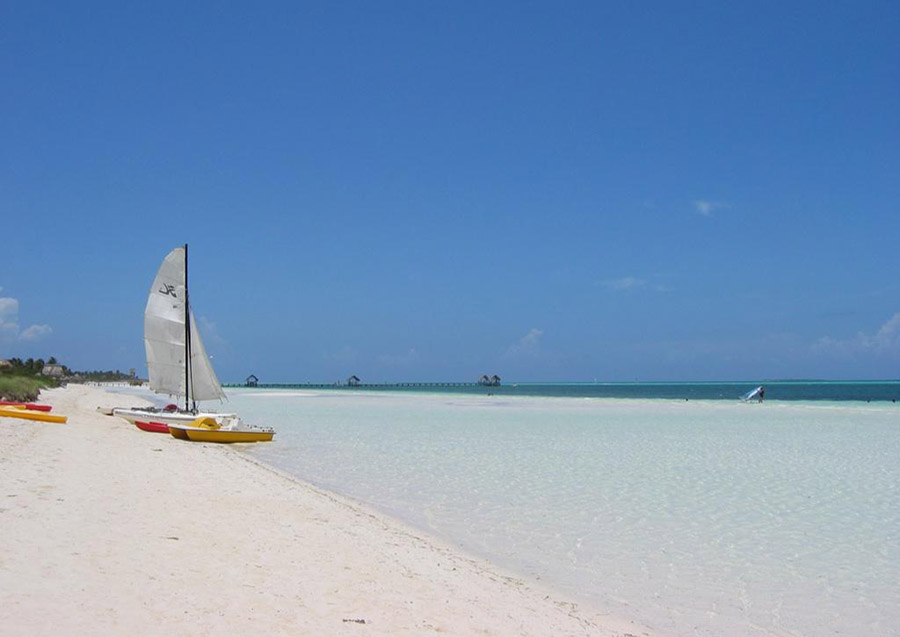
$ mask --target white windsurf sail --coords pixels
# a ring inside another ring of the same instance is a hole
[[[740,399],[745,402],[748,402],[754,400],[758,400],[758,399],[763,388],[761,385],[740,397]]]

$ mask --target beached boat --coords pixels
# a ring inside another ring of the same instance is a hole
[[[191,426],[199,419],[208,419],[215,423],[216,430],[229,431],[254,431],[255,429],[243,424],[235,413],[202,412],[198,410],[198,401],[225,400],[226,396],[207,355],[193,313],[188,292],[188,247],[186,244],[171,251],[164,259],[150,289],[144,315],[144,337],[150,389],[156,393],[185,399],[183,409],[174,404],[162,408],[116,408],[113,413],[135,424],[139,422]]]
[[[245,430],[228,430],[224,429],[214,430],[207,430],[187,429],[185,433],[190,441],[197,442],[228,443],[250,443],[271,441],[274,436],[274,430],[253,430],[249,429]]]
[[[21,407],[11,406],[0,406],[0,417],[6,417],[56,423],[67,423],[67,416],[49,414],[45,411],[33,410]]]
[[[177,404],[169,404],[165,408],[153,407],[114,408],[111,413],[133,424],[139,422],[189,423],[198,417],[197,400],[225,400],[225,394],[211,365],[201,339],[188,297],[187,276],[187,245],[172,250],[164,259],[150,288],[144,314],[144,338],[150,389],[159,394],[184,398],[184,405],[181,409]]]
[[[148,422],[137,420],[134,424],[140,429],[147,432],[160,433],[169,433],[168,424],[157,422]]]
[[[49,412],[52,410],[52,406],[48,405],[31,403],[26,403],[10,401],[0,401],[0,407],[23,407],[31,410]]]
[[[177,438],[190,440],[196,442],[237,443],[264,442],[273,440],[274,429],[245,426],[238,418],[207,418],[200,417],[189,425],[173,424],[168,425],[169,433]]]
[[[125,408],[115,408],[111,410],[112,415],[120,417],[134,424],[138,421],[152,421],[182,423],[189,423],[201,415],[220,415],[213,412],[200,413],[189,409],[181,409],[177,404],[169,404],[164,407],[144,406]]]
[[[188,440],[187,432],[184,430],[189,426],[185,425],[169,425],[168,428],[170,434],[174,437],[179,439]]]
[[[131,408],[115,408],[113,411],[114,415],[122,418],[135,425],[139,421],[147,422],[152,421],[165,423],[182,424],[189,424],[199,417],[214,417],[233,416],[236,414],[222,414],[214,412],[197,412],[181,410],[170,412],[159,410],[147,409],[136,407]]]

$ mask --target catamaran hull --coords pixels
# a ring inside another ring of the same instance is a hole
[[[173,437],[184,440],[189,440],[185,429],[180,426],[175,425],[171,425],[167,427],[169,432]]]
[[[186,433],[189,440],[196,442],[231,443],[250,443],[271,441],[274,436],[274,432],[270,431],[239,431],[217,430],[203,430],[187,429]]]
[[[163,423],[155,422],[135,421],[135,425],[142,431],[156,433],[169,433],[169,426]]]
[[[173,437],[198,442],[231,443],[246,443],[271,441],[274,436],[274,430],[268,429],[215,429],[207,427],[202,427],[179,425],[169,425],[168,430]]]
[[[122,418],[133,424],[139,421],[146,422],[150,421],[168,424],[188,424],[201,417],[207,417],[215,419],[226,417],[237,416],[231,413],[226,414],[203,412],[199,413],[179,412],[155,412],[136,409],[130,409],[118,408],[113,410],[113,414]]]

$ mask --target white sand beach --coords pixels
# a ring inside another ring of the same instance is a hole
[[[95,387],[74,385],[42,393],[41,398],[70,419],[65,425],[0,418],[0,625],[6,635],[149,634],[210,635],[237,634],[337,635],[649,635],[658,633],[567,601],[350,500],[312,487],[258,464],[231,447],[183,442],[166,435],[143,433],[121,419],[100,414],[96,407],[138,403],[137,399],[106,393]]]

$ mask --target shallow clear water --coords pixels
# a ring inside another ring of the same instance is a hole
[[[250,421],[277,427],[276,443],[244,447],[246,452],[314,484],[349,495],[520,573],[535,577],[570,596],[586,600],[670,634],[900,635],[900,407],[891,403],[805,403],[588,399],[301,391],[229,390],[229,406]]]

